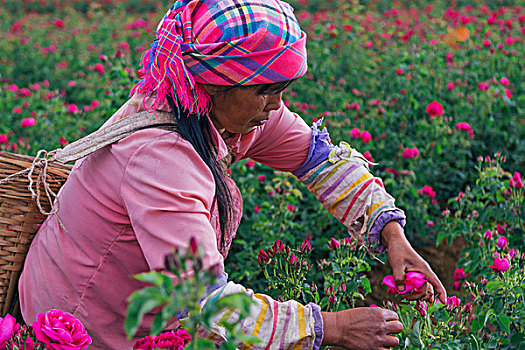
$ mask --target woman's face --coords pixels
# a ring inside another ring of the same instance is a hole
[[[279,109],[282,102],[282,92],[273,93],[270,91],[263,94],[259,94],[260,86],[236,87],[228,89],[224,86],[208,85],[204,85],[206,90],[212,99],[212,108],[210,118],[219,132],[223,129],[231,133],[247,133],[251,131],[256,127],[264,124],[268,119],[271,111]]]

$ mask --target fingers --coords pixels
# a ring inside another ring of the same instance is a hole
[[[399,340],[397,337],[389,335],[387,335],[382,342],[383,348],[390,348],[395,347],[399,345]]]
[[[405,281],[406,277],[405,270],[402,268],[393,268],[393,275],[396,286],[401,293],[405,290]],[[403,265],[400,266],[404,267]]]
[[[427,280],[433,287],[435,291],[436,295],[440,296],[439,297],[439,300],[444,304],[446,304],[447,300],[447,293],[443,285],[435,273],[429,268],[428,269],[428,270],[424,272],[425,275]]]
[[[397,321],[391,321],[386,323],[386,333],[389,334],[397,334],[402,332],[403,330],[403,325],[400,321],[396,320]]]
[[[381,309],[386,322],[399,320],[399,317],[397,313],[391,310],[385,309]]]

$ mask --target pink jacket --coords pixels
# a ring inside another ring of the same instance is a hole
[[[214,197],[214,181],[210,171],[190,144],[176,133],[160,129],[147,129],[139,131],[76,162],[68,180],[59,193],[60,209],[58,215],[66,230],[61,228],[55,215],[46,220],[32,243],[19,284],[20,300],[23,317],[29,325],[35,320],[37,314],[55,308],[71,313],[84,324],[93,340],[92,349],[130,349],[137,338],[146,335],[155,314],[148,314],[136,337],[130,341],[126,339],[123,325],[127,307],[127,297],[134,291],[146,285],[134,279],[131,275],[162,267],[164,255],[170,253],[173,246],[185,246],[190,236],[195,236],[205,249],[205,267],[217,263],[222,265],[228,250],[220,252],[217,208]],[[225,141],[214,128],[219,160],[228,154],[227,143],[233,152],[235,162],[248,157],[282,171],[295,171],[306,160],[313,132],[301,118],[291,112],[283,105],[279,110],[273,111],[268,122],[247,134],[239,134]],[[143,110],[142,98],[135,96],[120,108],[104,125]],[[241,218],[242,204],[239,190],[232,180],[227,180],[237,205],[235,219],[226,243],[228,248]]]

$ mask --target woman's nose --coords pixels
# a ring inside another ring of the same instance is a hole
[[[265,109],[266,111],[277,110],[280,108],[282,101],[282,92],[281,91],[280,93],[269,95],[267,99],[267,103]]]

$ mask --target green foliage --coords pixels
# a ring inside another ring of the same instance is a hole
[[[192,340],[186,348],[191,349],[215,349],[215,345],[209,339],[197,339],[196,336],[201,326],[211,332],[212,322],[217,315],[225,309],[232,309],[237,311],[240,317],[235,321],[221,321],[218,325],[225,327],[227,340],[220,345],[220,349],[225,350],[235,349],[238,343],[252,344],[258,342],[258,338],[244,334],[241,328],[241,323],[249,314],[252,301],[247,293],[236,293],[217,298],[210,298],[203,301],[208,295],[208,288],[217,285],[218,280],[212,269],[203,271],[202,248],[197,248],[196,241],[192,238],[188,250],[175,249],[174,253],[165,258],[165,272],[152,271],[135,275],[135,279],[154,285],[133,292],[128,299],[129,303],[124,325],[128,338],[132,337],[137,331],[145,315],[157,307],[161,308],[154,319],[150,331],[150,335],[158,335],[164,330],[168,322],[177,317],[190,336]],[[185,313],[186,317],[180,318]]]

